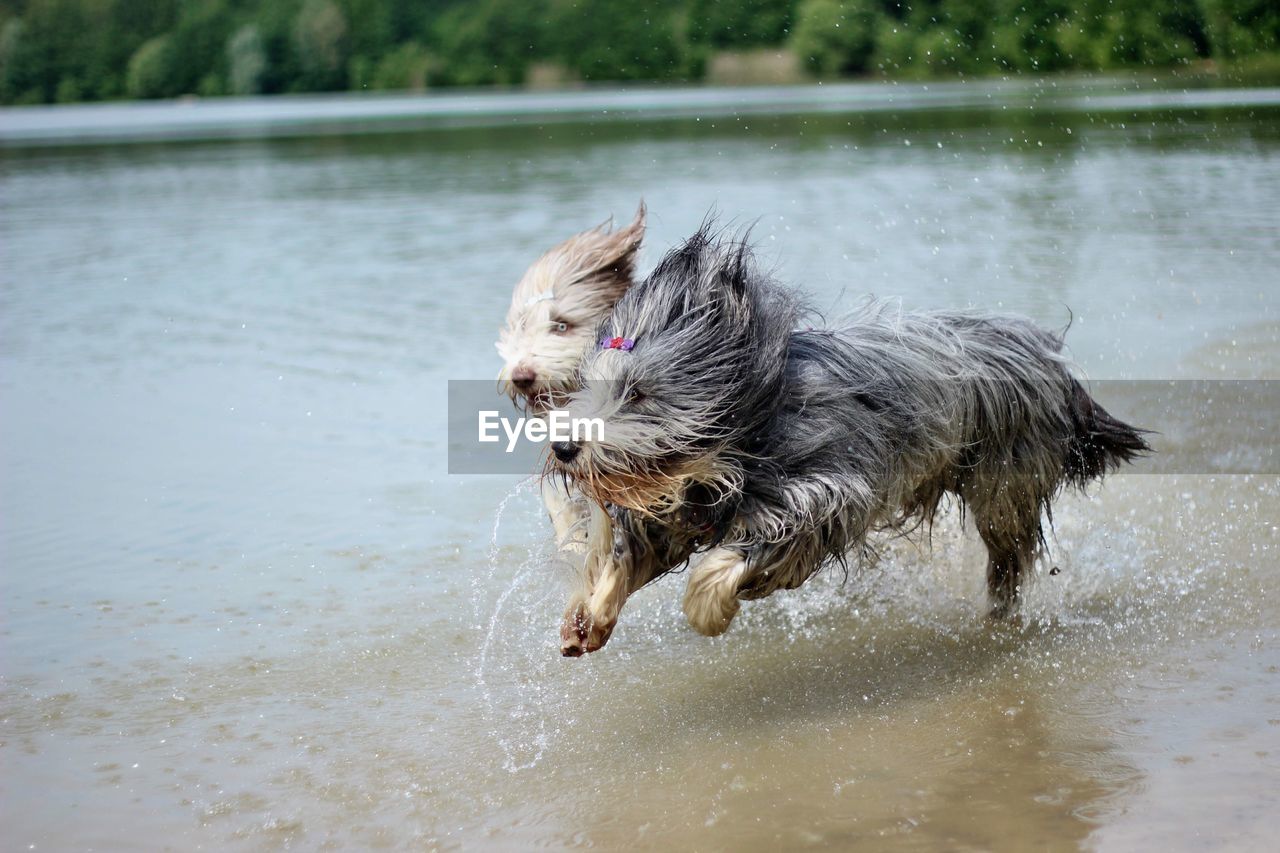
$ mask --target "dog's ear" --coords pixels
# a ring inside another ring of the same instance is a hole
[[[633,221],[625,227],[610,231],[607,223],[581,236],[581,249],[578,259],[579,274],[577,280],[605,293],[615,302],[633,284],[635,261],[646,230],[646,207],[641,200]]]

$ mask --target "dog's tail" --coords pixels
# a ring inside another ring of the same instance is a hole
[[[1143,436],[1150,431],[1133,427],[1115,418],[1093,399],[1081,384],[1072,377],[1067,405],[1073,431],[1068,441],[1064,463],[1064,475],[1067,481],[1078,487],[1083,487],[1089,482],[1119,468],[1122,463],[1128,463],[1153,451]]]

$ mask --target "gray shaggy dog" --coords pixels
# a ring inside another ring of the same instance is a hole
[[[1043,519],[1063,486],[1081,487],[1149,450],[1140,432],[1109,415],[1069,372],[1061,337],[1021,317],[964,312],[906,313],[871,303],[840,328],[795,330],[805,314],[794,292],[776,284],[756,267],[747,244],[719,238],[705,226],[623,296],[601,328],[597,347],[582,362],[579,388],[566,405],[571,417],[601,418],[605,431],[597,441],[555,443],[548,470],[568,477],[603,509],[594,513],[587,541],[596,566],[582,594],[571,603],[562,628],[562,653],[573,657],[603,647],[629,594],[693,557],[683,608],[692,627],[709,636],[726,630],[743,601],[798,587],[823,567],[863,551],[869,533],[931,523],[944,496],[950,495],[971,515],[988,552],[987,584],[995,616],[1014,608],[1023,576],[1044,546]]]

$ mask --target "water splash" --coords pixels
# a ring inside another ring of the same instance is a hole
[[[503,756],[502,767],[511,773],[532,769],[542,761],[553,736],[548,721],[551,717],[553,681],[545,676],[555,653],[531,634],[544,628],[545,619],[533,618],[520,622],[510,618],[513,600],[521,602],[520,613],[542,616],[557,587],[547,583],[529,585],[529,581],[544,581],[554,570],[556,556],[550,547],[549,527],[515,550],[504,548],[499,539],[508,508],[519,497],[538,493],[535,477],[517,484],[498,504],[488,550],[488,566],[482,583],[478,573],[473,579],[473,598],[477,626],[484,630],[474,675],[483,710],[483,716]],[[497,646],[507,639],[513,641],[499,669],[507,677],[499,686],[489,683]],[[516,556],[514,575],[492,602],[487,591],[497,587],[500,568],[511,563]],[[543,517],[540,501],[530,515]],[[520,597],[532,590],[545,590],[528,598]]]
[[[490,534],[490,539],[487,552],[487,573],[483,580],[491,586],[499,563],[500,551],[499,537],[501,526],[509,504],[524,493],[531,492],[536,479],[531,477],[518,482],[502,499],[498,504]],[[477,575],[472,575],[473,599],[477,622],[482,618],[483,600],[481,578]]]
[[[485,676],[490,652],[503,610],[508,599],[532,573],[531,561],[526,561],[508,586],[499,596],[494,605],[480,650],[479,659],[475,673],[476,683],[486,710],[486,717],[492,721],[496,720],[499,714]],[[536,766],[542,758],[547,744],[546,717],[536,713],[537,729],[532,738],[534,752],[531,758],[523,762],[518,759],[517,753],[522,745],[518,741],[503,736],[495,730],[494,735],[504,755],[503,767],[513,773]],[[520,702],[515,706],[513,716],[520,718],[526,716],[527,703]]]
[[[883,541],[880,558],[844,574],[828,570],[800,589],[746,605],[727,637],[708,641],[687,631],[679,605],[680,575],[668,576],[633,598],[608,652],[566,665],[557,654],[554,632],[562,591],[549,529],[529,481],[521,484],[500,503],[491,536],[488,569],[477,572],[473,584],[480,655],[473,675],[489,739],[501,749],[501,764],[510,774],[555,762],[559,750],[583,750],[601,730],[610,699],[655,672],[697,674],[700,680],[753,669],[780,655],[795,654],[815,666],[849,667],[851,660],[899,653],[943,637],[949,655],[987,654],[993,642],[1021,665],[1037,664],[1026,656],[1057,656],[1054,667],[1088,666],[1096,655],[1132,636],[1166,637],[1181,620],[1169,616],[1241,606],[1229,598],[1230,587],[1216,580],[1217,536],[1201,530],[1173,533],[1162,513],[1171,511],[1178,524],[1188,507],[1175,490],[1176,507],[1139,510],[1131,523],[1116,523],[1116,506],[1129,506],[1144,484],[1116,481],[1104,498],[1063,496],[1049,556],[1031,580],[1019,620],[995,628],[985,620],[985,550],[972,530],[953,513],[941,518],[930,539]]]

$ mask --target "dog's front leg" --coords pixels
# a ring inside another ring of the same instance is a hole
[[[544,477],[541,484],[542,499],[552,523],[558,548],[576,554],[585,554],[587,549],[587,531],[591,504],[565,480],[552,477]]]
[[[646,584],[688,560],[696,548],[696,538],[687,537],[657,521],[638,516],[618,507],[601,510],[592,505],[584,577],[586,586],[571,603],[561,628],[562,654],[576,656],[600,649],[608,640],[627,599]]]
[[[592,504],[587,534],[584,573],[585,588],[579,591],[571,601],[561,627],[561,654],[573,657],[598,650],[608,641],[623,605],[632,591],[633,565],[635,548],[629,538],[627,525],[615,523],[614,514]]]

